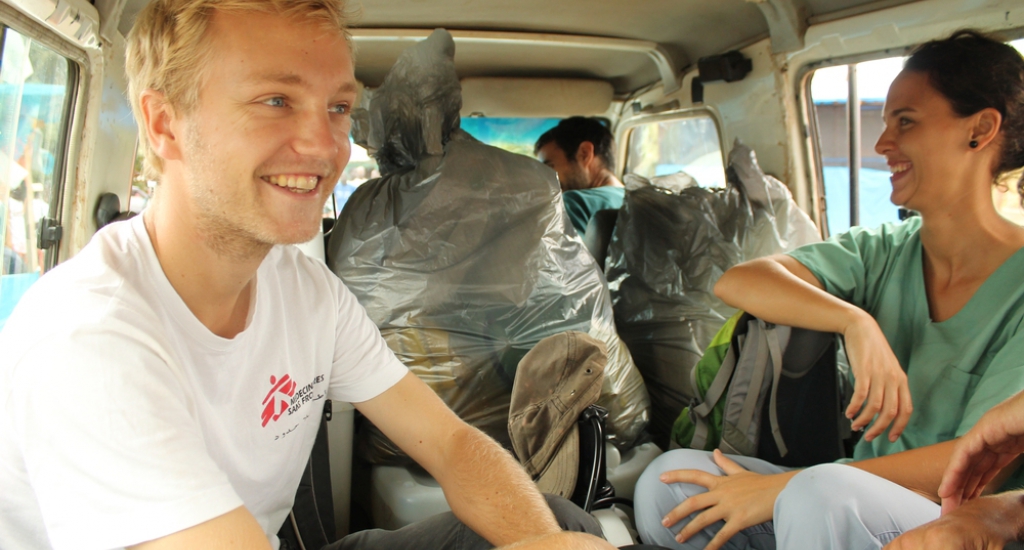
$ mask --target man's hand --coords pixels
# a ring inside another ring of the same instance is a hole
[[[844,339],[852,371],[856,381],[854,393],[845,415],[853,420],[852,427],[856,431],[864,428],[876,419],[864,436],[865,441],[871,441],[889,427],[889,441],[895,441],[908,424],[913,408],[906,374],[901,367],[876,321],[865,312],[844,330]]]
[[[962,503],[980,496],[984,488],[1000,471],[1024,451],[1024,392],[1020,392],[989,410],[968,433],[958,441],[943,477],[938,493],[942,500],[943,514],[953,511]]]
[[[902,535],[885,547],[885,550],[998,550],[1003,548],[1006,543],[1018,540],[1024,515],[1023,493],[1015,492],[977,499],[935,520]]]
[[[775,499],[797,471],[771,475],[756,474],[745,469],[716,449],[714,453],[714,461],[727,475],[718,476],[699,470],[676,470],[663,473],[660,478],[663,483],[690,483],[706,487],[708,492],[690,497],[670,511],[663,521],[663,525],[668,527],[699,511],[704,510],[692,519],[677,536],[677,541],[683,542],[715,522],[722,520],[725,524],[706,546],[704,550],[717,550],[736,534],[743,529],[771,520]]]

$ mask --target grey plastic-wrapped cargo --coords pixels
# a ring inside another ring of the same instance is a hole
[[[705,189],[684,172],[648,181],[635,175],[626,177],[627,191],[608,250],[606,272],[612,295],[618,330],[646,381],[652,403],[650,431],[658,445],[666,446],[673,421],[692,397],[689,380],[690,372],[719,328],[735,311],[713,295],[713,287],[725,270],[742,261],[794,249],[800,245],[821,240],[815,225],[793,200],[785,185],[761,171],[753,151],[737,141],[729,156],[728,187],[723,189]]]
[[[609,357],[602,397],[597,404],[609,409],[608,429],[618,445],[629,446],[642,434],[648,418],[649,399],[641,377],[615,330],[609,294],[603,277],[566,218],[554,172],[535,160],[482,144],[459,129],[460,90],[453,63],[454,45],[449,34],[440,30],[403,53],[369,103],[369,112],[356,116],[381,167],[382,177],[363,184],[348,200],[329,242],[331,267],[359,299],[395,354],[461,417],[508,446],[507,424],[511,387],[519,360],[542,338],[568,330],[584,331],[605,343]],[[403,454],[376,431],[359,445],[362,455],[373,462],[405,461]]]

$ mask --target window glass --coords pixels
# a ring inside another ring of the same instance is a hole
[[[557,125],[560,119],[556,118],[535,118],[471,117],[461,119],[461,128],[475,138],[484,143],[515,153],[532,157],[536,141],[543,133]]]
[[[703,116],[641,124],[629,132],[626,173],[632,173],[648,178],[666,175],[684,171],[691,176],[703,187],[724,187],[726,182],[723,157],[717,128],[711,116]]]
[[[0,236],[4,242],[2,267],[0,271],[0,328],[4,325],[14,306],[28,287],[43,273],[44,251],[37,248],[37,229],[42,218],[48,217],[51,208],[59,199],[60,167],[55,165],[59,152],[63,149],[66,130],[65,107],[71,82],[70,64],[67,59],[35,41],[10,29],[4,29],[2,57],[0,61]]]
[[[1018,182],[1024,174],[1020,169],[1014,173],[1006,175],[999,185],[994,187],[993,194],[997,209],[1004,217],[1024,226],[1024,209],[1021,204],[1021,196],[1018,190]],[[1013,41],[1009,43],[1024,55],[1024,39]]]
[[[811,82],[811,94],[818,126],[818,133],[826,200],[826,211],[830,234],[844,232],[850,228],[850,185],[848,87],[849,65],[824,68],[814,72]],[[861,133],[859,225],[871,227],[899,219],[898,208],[889,201],[891,191],[889,170],[885,158],[875,152],[874,145],[884,128],[882,110],[889,86],[901,70],[904,58],[896,57],[856,64],[857,88],[860,97]]]
[[[349,198],[358,187],[370,179],[381,177],[376,162],[363,147],[351,142],[351,153],[349,161],[339,181],[336,185],[331,198],[325,203],[324,212],[324,218],[337,218]]]

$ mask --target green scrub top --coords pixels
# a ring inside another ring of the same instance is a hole
[[[885,224],[875,229],[853,228],[824,242],[804,246],[789,254],[812,272],[828,292],[862,308],[875,318],[907,376],[914,409],[909,424],[896,442],[890,442],[885,434],[868,443],[862,439],[855,448],[854,460],[862,460],[950,440],[967,432],[987,410],[1024,388],[1024,249],[1019,250],[990,276],[956,315],[942,322],[932,322],[925,290],[919,216],[902,223]],[[1024,487],[1024,468],[1018,469],[1002,489]]]
[[[623,204],[625,188],[616,186],[606,186],[588,189],[564,191],[562,195],[566,210],[572,224],[580,236],[584,234],[589,221],[599,210],[610,209],[619,210]]]

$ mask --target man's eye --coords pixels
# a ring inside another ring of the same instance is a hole
[[[345,104],[336,104],[330,108],[330,111],[335,114],[345,114],[349,112],[349,105]]]
[[[273,107],[282,107],[286,106],[284,98],[278,97],[274,97],[266,100],[265,99],[263,103]]]

